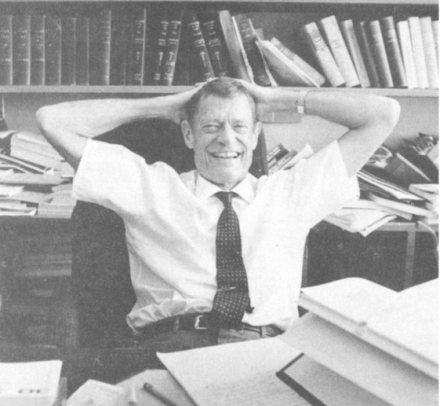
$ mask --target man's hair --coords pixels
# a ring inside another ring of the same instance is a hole
[[[248,99],[253,112],[254,124],[257,120],[257,114],[256,101],[247,89],[240,81],[226,77],[220,77],[209,82],[202,86],[192,97],[186,105],[187,117],[190,124],[192,124],[193,120],[197,113],[201,102],[209,96],[213,96],[225,99],[231,99],[238,96],[243,95]]]

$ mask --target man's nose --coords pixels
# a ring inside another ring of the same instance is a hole
[[[217,141],[225,145],[229,144],[235,139],[235,135],[233,129],[230,125],[225,125],[221,130],[217,138]]]

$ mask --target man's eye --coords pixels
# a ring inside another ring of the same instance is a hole
[[[247,125],[243,124],[237,124],[233,127],[239,131],[243,131],[247,129],[248,127]]]
[[[212,125],[206,125],[208,126],[204,126],[203,129],[206,132],[210,133],[214,132],[218,130],[218,126]]]

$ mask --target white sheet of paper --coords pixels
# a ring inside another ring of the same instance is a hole
[[[76,391],[71,395],[67,402],[67,406],[120,406],[124,404],[124,391],[122,388],[102,382],[94,380],[88,380]]]
[[[267,406],[309,406],[309,404],[274,374],[300,353],[294,348],[282,342],[277,338],[267,339],[243,342],[172,353],[158,353],[159,357],[173,376],[183,387],[197,406]]]

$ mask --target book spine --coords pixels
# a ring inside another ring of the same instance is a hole
[[[433,21],[432,22],[432,29],[434,38],[435,46],[435,50],[437,58],[438,65],[440,65],[439,52],[439,21],[437,20]]]
[[[111,47],[112,25],[112,9],[104,9],[94,18],[91,48],[91,62],[90,83],[93,85],[110,85],[110,65]]]
[[[136,85],[141,86],[144,82],[144,81],[146,42],[147,18],[147,9],[144,7],[133,16],[129,37],[129,51],[127,59],[127,85]]]
[[[272,37],[271,41],[280,51],[303,71],[306,75],[310,77],[310,79],[318,85],[318,87],[324,84],[327,79],[322,75],[297,54],[288,48],[277,39]]]
[[[13,77],[13,71],[12,40],[13,36],[12,25],[12,16],[2,14],[0,17],[0,85],[12,85]]]
[[[202,23],[202,30],[207,46],[208,51],[210,58],[211,64],[214,71],[214,75],[217,77],[227,76],[229,74],[229,70],[228,66],[230,62],[229,63],[224,43],[222,40],[221,36],[217,29],[217,22],[215,18],[212,18]]]
[[[397,23],[397,28],[400,45],[402,52],[403,61],[406,73],[407,83],[409,89],[413,89],[418,87],[416,68],[415,66],[412,47],[410,34],[408,20],[404,20]]]
[[[228,10],[219,11],[219,20],[223,34],[231,63],[232,69],[232,73],[234,77],[245,80],[250,82],[251,79],[246,68],[245,64],[240,47],[232,18]]]
[[[255,83],[261,86],[271,86],[271,82],[266,72],[263,59],[255,43],[255,38],[256,36],[250,19],[246,15],[240,14],[235,16],[234,16],[246,55],[251,66]]]
[[[76,85],[76,18],[69,18],[61,18],[61,85]]]
[[[127,67],[128,43],[127,39],[128,31],[128,14],[121,12],[112,12],[113,16],[112,15],[111,28],[110,62],[110,85],[125,85],[127,77]]]
[[[32,85],[45,85],[45,67],[46,63],[45,44],[45,15],[31,15],[31,76],[30,80]]]
[[[30,85],[30,14],[19,14],[13,16],[13,85]]]
[[[360,84],[356,71],[343,38],[335,16],[330,16],[320,20],[320,24],[332,53],[337,64],[344,79],[346,87],[352,87],[359,86]]]
[[[166,86],[171,86],[173,82],[176,66],[177,56],[179,48],[181,33],[183,13],[183,10],[178,10],[175,15],[170,20],[170,24],[166,44],[166,50],[164,58],[162,73],[162,84]]]
[[[411,40],[416,71],[419,89],[420,88],[424,89],[429,87],[425,58],[421,29],[419,17],[409,17],[408,20],[410,30]]]
[[[187,25],[193,48],[195,61],[198,66],[198,69],[201,74],[202,81],[206,81],[214,77],[214,72],[209,55],[207,47],[201,28],[201,24],[195,12],[189,12],[187,16]]]
[[[303,27],[303,33],[310,49],[328,80],[332,87],[336,87],[344,85],[345,81],[335,61],[320,32],[316,23],[312,22]]]
[[[394,85],[396,87],[407,87],[406,75],[402,58],[400,50],[393,16],[388,16],[380,20],[383,37],[389,63]]]
[[[79,85],[86,86],[90,84],[90,73],[89,69],[90,61],[90,19],[83,17],[77,17],[76,44],[76,84]]]
[[[45,24],[45,28],[46,34],[45,39],[46,61],[45,84],[48,85],[61,85],[61,22],[60,18],[50,15],[46,15]]]
[[[376,64],[374,60],[373,54],[372,50],[373,48],[368,31],[368,27],[366,22],[363,21],[358,23],[358,35],[361,51],[364,57],[365,64],[368,74],[371,86],[375,88],[380,88],[381,86]]]
[[[420,25],[425,57],[425,62],[426,64],[429,88],[434,89],[438,89],[438,62],[436,53],[435,46],[434,36],[432,28],[432,21],[431,17],[420,17]]]
[[[353,20],[346,20],[341,22],[341,30],[345,39],[346,43],[355,67],[362,88],[366,88],[370,87],[370,82],[367,71],[360,48],[354,29]]]
[[[388,60],[386,52],[385,45],[381,29],[380,24],[378,20],[370,21],[370,28],[371,40],[373,51],[374,60],[375,60],[381,84],[382,87],[386,88],[390,88],[394,87],[394,85]]]
[[[166,51],[167,40],[170,23],[169,19],[163,18],[160,23],[160,29],[157,42],[157,47],[156,51],[154,68],[153,81],[154,85],[158,85],[161,83],[162,75],[162,68],[165,55]]]

